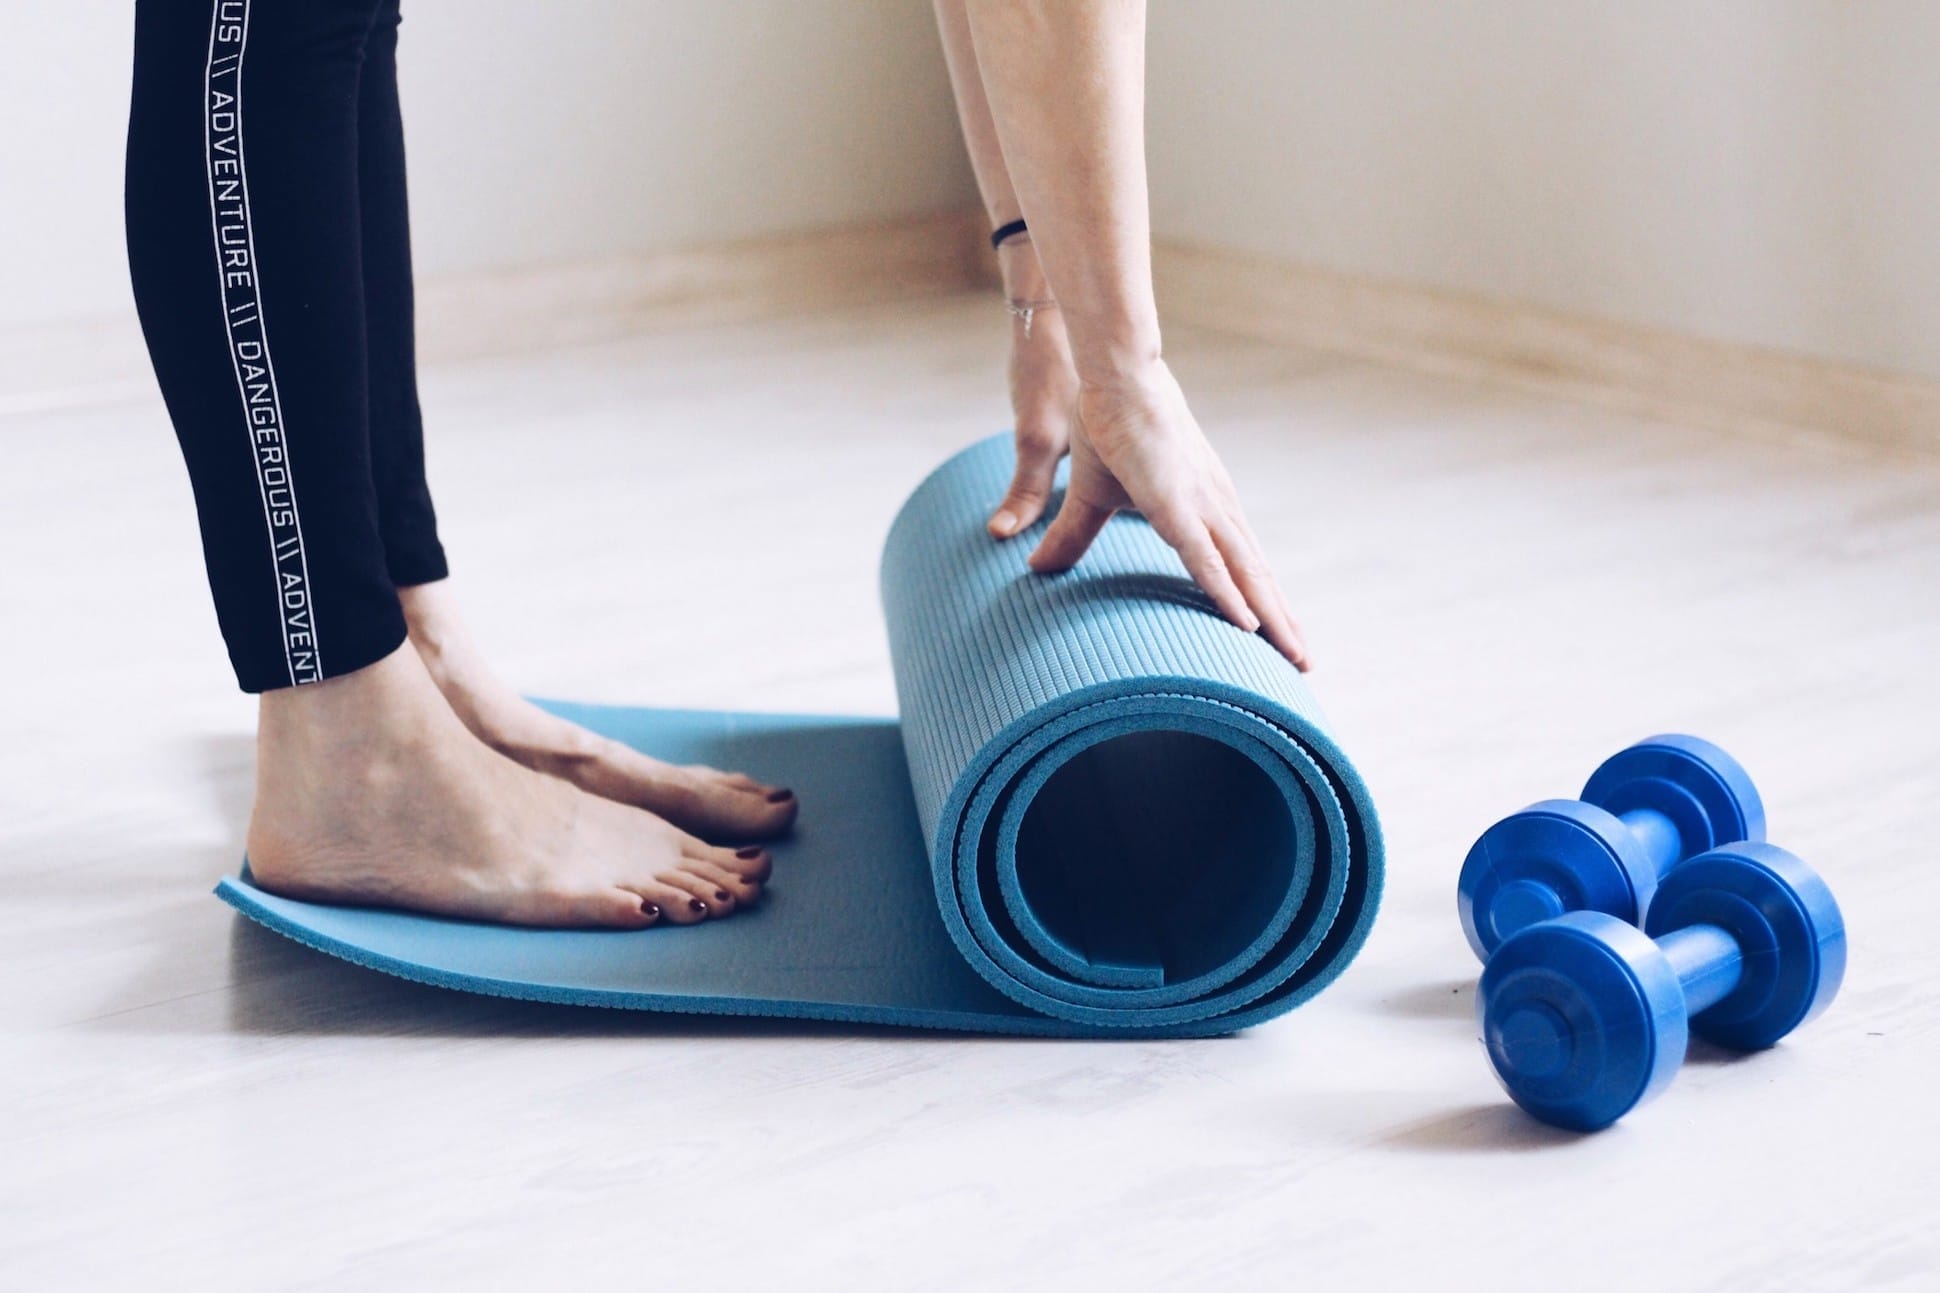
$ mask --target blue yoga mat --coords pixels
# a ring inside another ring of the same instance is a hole
[[[1187,577],[1177,557],[1137,515],[1116,516],[1075,571],[1047,579],[1024,565],[1041,527],[1003,544],[985,534],[984,517],[1007,485],[1013,462],[1008,436],[977,443],[940,466],[905,503],[886,541],[880,580],[902,720],[619,708],[547,702],[554,711],[665,759],[737,768],[796,789],[803,805],[796,833],[775,845],[775,875],[759,908],[703,925],[620,932],[515,929],[399,912],[295,902],[255,888],[247,873],[221,881],[217,895],[266,927],[346,960],[431,984],[522,999],[654,1010],[797,1017],[1062,1037],[1226,1034],[1286,1012],[1334,980],[1363,943],[1379,903],[1383,848],[1367,788],[1334,741],[1303,678],[1262,639],[1227,625]]]

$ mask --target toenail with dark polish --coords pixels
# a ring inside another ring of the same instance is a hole
[[[784,788],[771,791],[767,796],[767,801],[772,804],[779,804],[787,802],[795,797],[793,790]]]
[[[727,891],[718,889],[714,892],[717,900],[724,902],[731,900],[731,896]]]
[[[735,855],[739,860],[756,860],[763,856],[764,850],[759,847],[750,846],[737,851]]]
[[[704,903],[698,899],[690,899],[689,904],[690,908],[695,911],[705,913],[707,909]]]
[[[662,911],[657,904],[648,902],[643,904],[642,908],[643,914],[649,918],[658,918]]]

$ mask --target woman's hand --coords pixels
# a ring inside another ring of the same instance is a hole
[[[1230,621],[1248,632],[1259,631],[1297,668],[1308,668],[1306,644],[1244,515],[1233,482],[1187,406],[1182,392],[1162,360],[1141,376],[1107,386],[1082,386],[1070,430],[1071,476],[1064,503],[1029,561],[1034,571],[1051,573],[1068,569],[1083,556],[1114,511],[1134,507],[1180,555],[1189,573]],[[1023,473],[1021,420],[1019,481]]]
[[[1007,539],[1032,525],[1041,517],[1052,493],[1056,471],[1071,445],[1071,430],[1076,414],[1079,384],[1063,319],[1054,307],[1035,311],[1027,330],[1022,320],[1013,318],[1009,380],[1015,427],[1016,467],[1012,484],[987,525],[992,536]]]
[[[1232,481],[1206,440],[1163,360],[1152,280],[1143,133],[1145,0],[1077,4],[1051,0],[936,0],[939,25],[966,140],[992,229],[1002,231],[1029,212],[1030,234],[1001,239],[997,254],[1006,292],[1014,303],[1047,299],[1055,280],[1057,308],[1038,312],[1028,334],[1014,321],[1011,381],[1019,462],[1009,491],[988,522],[994,537],[1014,536],[1043,515],[1058,463],[1068,445],[1073,471],[1064,504],[1030,560],[1040,573],[1067,569],[1083,555],[1114,511],[1135,506],[1181,556],[1188,571],[1226,617],[1248,632],[1259,631],[1298,668],[1308,665],[1304,642],[1241,509]]]
[[[1263,635],[1298,668],[1308,668],[1306,644],[1248,524],[1231,479],[1186,404],[1182,391],[1162,360],[1155,360],[1138,376],[1090,386],[1079,378],[1063,316],[1053,307],[1035,311],[1028,326],[1013,316],[1009,377],[1015,429],[1016,465],[1011,485],[987,524],[992,537],[1008,539],[1039,521],[1049,503],[1058,466],[1068,451],[1072,457],[1070,483],[1063,506],[1029,560],[1033,569],[1046,574],[1069,569],[1083,556],[1114,511],[1135,507],[1179,554],[1191,575],[1232,624]],[[1008,291],[1013,300],[1043,299],[1043,279],[1027,243],[1003,258]]]

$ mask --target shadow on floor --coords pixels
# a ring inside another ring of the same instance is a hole
[[[1586,1136],[1542,1124],[1506,1100],[1502,1102],[1453,1110],[1428,1120],[1398,1129],[1375,1142],[1380,1148],[1416,1153],[1463,1153],[1486,1152],[1525,1153],[1568,1148],[1584,1141]]]
[[[600,1037],[774,1039],[920,1036],[927,1040],[988,1040],[976,1036],[836,1022],[665,1013],[518,1001],[428,986],[351,964],[302,946],[239,916],[232,921],[229,949],[228,1031],[268,1035],[409,1036],[530,1038]]]
[[[1740,1051],[1720,1046],[1692,1034],[1689,1040],[1684,1064],[1693,1067],[1727,1067],[1773,1055],[1773,1051]]]
[[[1410,1018],[1458,1021],[1467,1028],[1474,1024],[1476,979],[1470,977],[1451,982],[1424,984],[1381,999],[1379,1005],[1384,1012]]]

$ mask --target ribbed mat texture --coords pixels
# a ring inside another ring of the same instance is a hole
[[[1024,563],[1043,527],[1001,544],[983,526],[1013,467],[1008,435],[959,452],[919,486],[891,526],[880,583],[901,712],[900,726],[881,720],[553,706],[570,717],[667,758],[739,767],[798,789],[804,808],[796,836],[778,846],[770,896],[759,909],[718,923],[634,932],[513,930],[402,913],[298,903],[255,889],[246,872],[218,886],[223,899],[275,930],[351,961],[444,986],[532,999],[664,1010],[801,1016],[983,1031],[1095,1036],[1202,1035],[1232,1031],[1288,1011],[1336,977],[1363,943],[1378,906],[1383,854],[1368,790],[1331,736],[1304,680],[1262,639],[1227,625],[1142,518],[1116,516],[1074,572],[1039,578]]]
[[[1133,514],[1114,517],[1076,571],[1047,579],[1022,565],[1037,534],[997,545],[983,525],[1015,462],[1007,436],[973,445],[930,475],[901,510],[887,541],[881,582],[910,776],[943,918],[963,956],[998,989],[1037,1012],[1098,1025],[1147,1026],[1225,1018],[1244,1023],[1288,1009],[1332,979],[1358,948],[1376,911],[1380,884],[1380,836],[1366,787],[1333,742],[1304,679],[1262,638],[1226,624],[1152,527]],[[1052,805],[1064,818],[1027,833],[1034,795],[1057,773],[1081,782],[1115,774],[1127,784],[1076,785]],[[1206,813],[1168,813],[1155,799],[1171,794],[1268,819],[1206,826]],[[1085,892],[1061,894],[1050,870],[1082,851]],[[1047,856],[1027,875],[1016,851],[1032,834]],[[1215,853],[1249,845],[1281,856],[1233,857]],[[1256,783],[1248,796],[1219,781],[1240,777]],[[1109,763],[1111,738],[1134,747]],[[1163,841],[1166,857],[1139,856]]]

